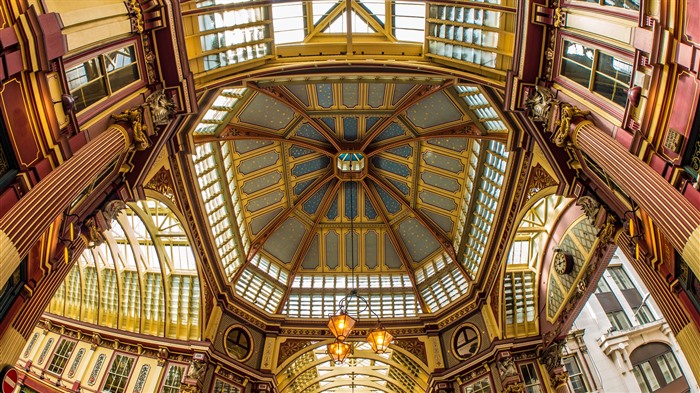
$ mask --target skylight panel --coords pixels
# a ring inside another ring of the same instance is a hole
[[[302,2],[291,2],[289,3],[278,3],[272,4],[272,14],[274,33],[274,40],[276,44],[284,44],[303,41],[305,36],[304,21],[304,7]]]

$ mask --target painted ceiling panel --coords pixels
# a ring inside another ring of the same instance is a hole
[[[440,248],[440,246],[428,229],[420,223],[417,219],[410,217],[401,222],[398,227],[398,232],[402,238],[408,252],[415,263],[421,262]]]
[[[284,263],[290,263],[303,237],[306,232],[306,228],[302,222],[295,218],[289,218],[281,225],[279,229],[272,234],[264,246],[264,250],[279,260]]]
[[[282,179],[282,175],[280,171],[276,171],[248,180],[244,181],[242,188],[243,193],[250,195],[271,186],[280,183],[278,182]]]
[[[244,154],[267,146],[272,145],[274,142],[267,140],[242,140],[234,142],[236,153],[240,154]]]
[[[337,289],[320,298],[293,290],[296,280],[348,280],[351,274],[354,254],[358,279],[365,280],[370,272],[411,274],[407,269],[421,268],[443,253],[438,237],[458,245],[467,231],[474,242],[465,252],[463,261],[453,262],[438,286],[430,275],[431,285],[406,291],[404,286],[386,288],[381,301],[393,305],[379,311],[385,315],[398,316],[438,310],[466,292],[468,283],[455,266],[461,262],[473,276],[478,271],[489,236],[488,224],[494,217],[507,158],[502,145],[494,144],[492,156],[480,154],[479,144],[456,134],[427,140],[420,137],[421,128],[439,127],[473,117],[467,104],[454,105],[451,98],[459,92],[436,91],[415,95],[422,83],[411,81],[380,82],[360,78],[355,80],[314,83],[307,80],[288,85],[268,84],[266,89],[280,91],[279,95],[268,95],[252,88],[247,91],[240,119],[234,116],[231,122],[232,128],[243,121],[258,127],[281,127],[275,132],[289,141],[269,140],[261,133],[259,139],[207,144],[198,160],[206,160],[200,186],[231,191],[217,196],[216,203],[210,203],[214,236],[227,249],[226,276],[241,278],[235,285],[237,295],[266,312],[285,297],[289,300],[278,309],[292,317],[302,317],[310,312],[294,308],[321,302],[319,307],[334,307],[347,288],[348,281],[334,281]],[[260,250],[270,265],[294,278],[293,287],[287,288],[285,280],[264,284],[265,274],[246,268],[236,276],[237,269],[250,258],[249,249]],[[274,123],[261,111],[263,107],[283,111],[283,122]],[[343,157],[359,157],[365,167],[349,167]],[[408,100],[417,100],[408,110],[393,109]],[[356,226],[353,246],[349,228],[351,218]],[[480,100],[481,89],[467,92]],[[297,102],[295,110],[286,105],[286,100]],[[239,250],[237,232],[246,248]],[[431,304],[428,310],[420,310],[420,303]],[[484,159],[491,160],[488,165],[478,165]],[[484,175],[491,180],[475,182]],[[483,173],[476,173],[477,166],[485,168]],[[218,187],[210,186],[218,176]],[[223,156],[224,167],[216,166]],[[480,187],[475,195],[471,187]],[[221,148],[220,154],[209,150]]]
[[[256,235],[275,218],[278,214],[282,212],[283,208],[279,207],[266,213],[261,214],[250,220],[250,227],[252,235]]]
[[[444,92],[438,92],[415,104],[407,110],[407,118],[416,126],[423,129],[427,129],[433,127],[459,121],[462,119],[463,114],[451,100],[447,96]]]
[[[292,85],[288,85],[284,87],[289,90],[295,97],[307,107],[310,105],[309,95],[307,88],[308,85],[304,84],[296,84]]]
[[[288,126],[294,116],[294,111],[287,105],[266,95],[256,94],[252,99],[237,116],[241,122],[258,126],[273,130],[280,130]]]
[[[359,83],[344,83],[342,86],[342,93],[343,105],[347,108],[352,108],[356,107],[359,103]]]
[[[277,163],[280,158],[280,154],[276,151],[269,151],[263,154],[246,159],[242,160],[241,161],[238,167],[238,171],[244,175],[248,175],[261,169],[268,167]]]

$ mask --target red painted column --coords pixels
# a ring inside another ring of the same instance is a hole
[[[0,287],[2,287],[38,239],[79,194],[120,155],[128,150],[131,142],[127,131],[121,126],[115,124],[84,146],[73,156],[60,165],[43,179],[12,207],[0,220]]]
[[[586,153],[594,161],[604,169],[607,175],[615,181],[652,219],[657,226],[696,274],[700,277],[700,212],[677,190],[665,179],[635,155],[633,155],[611,137],[588,120],[578,121],[570,136],[575,147]]]

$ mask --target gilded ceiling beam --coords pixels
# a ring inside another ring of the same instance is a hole
[[[422,313],[429,313],[430,311],[423,298],[418,291],[417,284],[415,278],[415,273],[411,265],[411,262],[406,255],[405,250],[396,232],[392,226],[383,208],[383,204],[379,203],[378,198],[371,189],[370,185],[364,179],[361,183],[376,211],[380,216],[385,225],[388,234],[390,239],[393,244],[411,282],[414,294],[419,303]]]
[[[281,314],[285,304],[289,297],[291,285],[300,267],[304,257],[308,251],[314,238],[317,233],[318,226],[321,220],[325,215],[334,198],[337,194],[341,181],[336,181],[331,187],[333,188],[326,194],[322,202],[317,210],[316,216],[310,230],[305,234],[292,265],[288,278],[287,285],[287,289],[277,308],[276,313]]]
[[[310,124],[338,151],[343,150],[333,132],[323,123],[312,117],[307,114],[306,109],[302,107],[284,91],[275,86],[260,87],[257,83],[251,82],[248,87],[257,92],[268,96],[286,105],[294,110],[299,115]]]
[[[374,140],[374,138],[387,128],[399,116],[412,106],[431,95],[454,85],[456,81],[453,79],[449,79],[438,85],[427,84],[422,86],[411,94],[407,99],[402,100],[401,104],[395,108],[393,113],[391,116],[384,118],[378,122],[369,130],[362,143],[360,150],[366,150],[368,145]]]
[[[304,203],[312,196],[323,186],[334,178],[332,170],[321,176],[312,186],[308,187],[298,199],[294,203],[275,218],[272,223],[268,224],[252,243],[247,255],[244,264],[240,267],[231,281],[235,283],[239,279],[243,272],[248,266],[267,240],[286,220],[294,211],[298,207]]]
[[[244,140],[268,140],[276,142],[294,144],[314,151],[330,157],[335,157],[335,152],[331,152],[327,148],[305,141],[292,138],[288,138],[268,132],[256,130],[239,124],[229,124],[224,129],[219,136],[211,135],[197,135],[193,136],[194,143],[198,144],[214,142]]]
[[[390,149],[413,142],[439,138],[465,138],[485,140],[494,140],[506,142],[508,137],[508,133],[485,133],[473,122],[466,122],[421,134],[389,143],[378,147],[372,150],[367,151],[365,155],[369,157]]]

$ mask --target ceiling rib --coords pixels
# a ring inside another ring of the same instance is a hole
[[[454,85],[455,81],[452,78],[438,85],[430,85],[426,84],[421,86],[407,98],[403,100],[400,105],[396,107],[392,115],[381,120],[369,130],[362,143],[360,150],[366,150],[368,145],[374,140],[374,138],[387,128],[395,119],[416,103],[426,98],[431,95]]]
[[[288,278],[287,285],[287,289],[277,308],[276,313],[280,315],[289,297],[291,285],[306,254],[317,232],[318,225],[327,212],[333,200],[336,195],[341,183],[339,180],[335,179],[335,183],[331,186],[324,197],[324,199],[318,209],[313,223],[309,231],[305,235],[297,252],[296,258],[294,259]]]
[[[316,183],[306,189],[300,197],[289,207],[281,213],[269,224],[265,227],[252,243],[245,262],[238,270],[231,281],[236,282],[251,262],[255,255],[260,251],[267,240],[286,220],[294,211],[298,207],[311,197],[317,191],[324,185],[335,178],[332,170],[328,171],[317,180]]]
[[[508,136],[506,133],[500,133],[484,134],[474,122],[467,122],[437,130],[385,144],[374,149],[367,151],[365,155],[369,157],[390,149],[407,144],[412,142],[430,140],[428,139],[449,138],[464,138],[486,140],[495,140],[505,142]]]
[[[445,236],[440,230],[436,229],[431,220],[423,215],[424,214],[416,209],[412,208],[408,202],[388,184],[382,179],[371,171],[366,175],[369,178],[379,186],[389,193],[392,197],[400,202],[404,207],[408,209],[409,213],[415,217],[420,223],[426,227],[431,234],[438,242],[445,253],[455,262],[457,262],[457,254],[452,245],[452,241]],[[461,266],[460,271],[464,274],[467,281],[472,282],[469,276]]]
[[[385,224],[387,232],[407,273],[412,285],[413,290],[421,308],[422,313],[428,313],[430,312],[424,300],[418,291],[417,284],[415,278],[415,274],[410,261],[405,253],[404,248],[395,231],[391,225],[386,213],[383,208],[383,204],[379,203],[378,197],[374,193],[369,184],[368,185],[364,179],[361,183],[366,192],[367,195]]]
[[[333,132],[324,124],[313,118],[307,114],[306,109],[302,107],[284,91],[274,86],[268,86],[262,87],[252,82],[248,84],[249,88],[266,95],[290,107],[299,115],[310,124],[319,132],[323,135],[323,136],[337,151],[341,151],[342,149]]]
[[[272,133],[256,130],[238,124],[234,125],[230,124],[225,127],[223,131],[219,136],[211,135],[197,135],[193,136],[194,144],[200,144],[214,142],[244,140],[268,140],[276,142],[294,144],[306,148],[333,158],[336,154],[321,146],[301,140],[290,138],[286,138]]]

